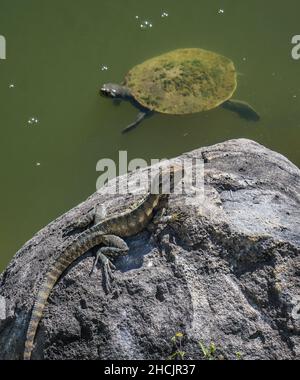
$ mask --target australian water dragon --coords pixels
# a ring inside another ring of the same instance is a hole
[[[123,238],[133,236],[145,229],[153,217],[162,200],[167,198],[169,194],[163,194],[162,189],[165,182],[170,182],[170,187],[171,193],[178,181],[182,179],[181,175],[174,175],[182,170],[182,166],[178,165],[174,165],[162,171],[160,175],[157,175],[154,179],[158,184],[159,191],[157,195],[149,192],[137,206],[133,209],[113,217],[107,218],[97,223],[95,218],[95,224],[80,234],[62,253],[49,268],[39,289],[33,308],[27,331],[24,354],[24,360],[28,360],[31,358],[36,332],[49,296],[55,284],[67,268],[78,258],[92,248],[96,246],[101,246],[97,252],[93,268],[94,270],[99,258],[104,268],[104,272],[108,290],[110,290],[109,278],[111,275],[111,270],[115,268],[107,256],[116,257],[127,254],[129,249]],[[87,220],[82,224],[86,224],[91,220]]]

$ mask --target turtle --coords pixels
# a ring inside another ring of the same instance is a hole
[[[148,60],[132,68],[127,74],[122,84],[108,83],[102,85],[100,91],[101,95],[115,99],[130,101],[139,111],[136,120],[125,128],[122,132],[127,132],[137,127],[147,117],[156,112],[164,114],[181,115],[196,113],[213,109],[220,106],[236,113],[241,117],[247,120],[258,121],[261,117],[247,102],[231,99],[237,87],[237,73],[233,62],[229,58],[214,52],[198,48],[186,48],[172,51]]]

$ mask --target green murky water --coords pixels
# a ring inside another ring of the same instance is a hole
[[[98,174],[95,169],[97,160],[105,157],[117,160],[119,150],[127,150],[130,158],[140,157],[144,159],[170,157],[201,146],[213,144],[230,138],[247,137],[258,141],[286,155],[299,166],[300,162],[299,140],[300,136],[300,62],[291,59],[291,37],[300,33],[300,0],[288,0],[284,2],[253,0],[249,1],[227,0],[53,0],[0,0],[0,34],[7,38],[7,60],[0,60],[0,122],[1,128],[0,147],[1,177],[0,196],[1,202],[0,233],[0,272],[18,248],[37,231],[53,219],[77,204],[94,191]],[[121,129],[135,118],[136,111],[127,103],[116,108],[108,99],[101,99],[97,93],[101,82],[120,81],[128,69],[145,59],[179,47],[200,47],[219,52],[233,59],[240,73],[237,97],[247,100],[261,113],[262,120],[256,124],[245,122],[229,112],[222,109],[185,117],[156,116],[146,121],[139,129],[125,136],[120,134]],[[153,25],[142,30],[140,24],[146,20]],[[163,11],[169,15],[161,18]]]

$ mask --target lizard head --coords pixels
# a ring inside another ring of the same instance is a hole
[[[182,181],[184,173],[183,168],[183,166],[179,164],[172,164],[169,166],[161,169],[154,179],[153,182],[154,187],[151,188],[154,189],[158,186],[159,194],[162,194],[173,193],[176,186],[180,181]]]

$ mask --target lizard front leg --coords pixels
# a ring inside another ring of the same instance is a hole
[[[103,280],[105,287],[108,292],[111,292],[111,280],[113,276],[112,270],[114,270],[115,266],[107,256],[114,258],[125,255],[127,254],[129,249],[125,241],[119,237],[114,235],[105,235],[103,238],[103,243],[105,246],[98,249],[96,255],[91,273],[93,274],[97,265],[98,261],[100,260],[102,265],[103,271]]]
[[[106,210],[103,205],[99,205],[89,210],[87,214],[74,221],[64,229],[64,235],[65,235],[69,234],[75,230],[80,229],[84,229],[91,225],[92,224],[94,225],[100,222],[105,219],[106,215]]]
[[[175,222],[183,222],[184,220],[184,216],[182,212],[175,212],[171,214],[167,214],[167,209],[168,208],[164,207],[160,209],[159,209],[155,215],[151,222],[148,226],[147,229],[151,232],[163,229],[166,225],[171,224]]]
[[[78,230],[84,229],[86,228],[93,223],[94,223],[95,217],[95,211],[96,210],[92,209],[85,215],[80,217],[80,218],[73,221],[63,229],[63,236],[65,236],[69,235],[73,233],[73,231]]]

